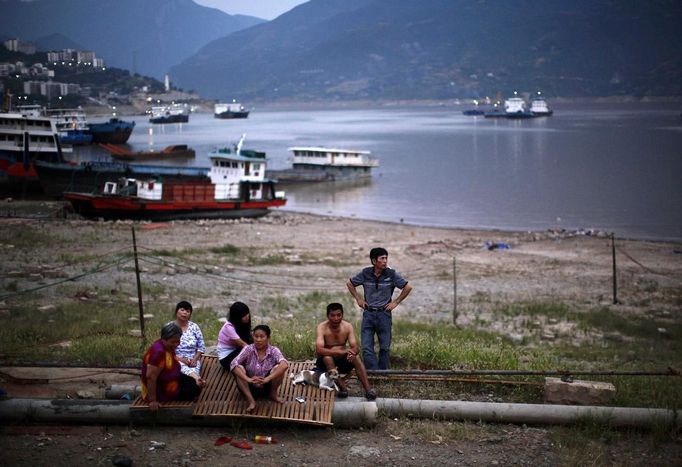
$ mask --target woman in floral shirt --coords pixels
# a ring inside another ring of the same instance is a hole
[[[271,330],[267,325],[257,325],[253,331],[253,337],[254,343],[245,346],[236,358],[231,362],[231,370],[235,377],[238,387],[249,403],[245,413],[251,413],[256,407],[255,397],[268,397],[275,402],[282,403],[277,394],[278,390],[282,383],[289,364],[278,348],[270,344]]]
[[[175,323],[182,329],[182,336],[179,345],[176,350],[177,359],[180,364],[180,368],[182,373],[195,379],[197,385],[201,387],[206,383],[201,377],[201,358],[205,350],[205,346],[202,333],[198,325],[190,320],[193,310],[192,305],[186,301],[181,301],[176,305],[175,316]]]

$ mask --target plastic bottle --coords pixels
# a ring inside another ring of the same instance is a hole
[[[256,435],[254,438],[254,442],[258,444],[277,444],[277,442],[274,438],[270,436],[260,435]]]

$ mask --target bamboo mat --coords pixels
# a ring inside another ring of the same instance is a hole
[[[314,361],[300,362],[290,362],[285,378],[279,389],[278,395],[284,402],[279,404],[267,399],[256,399],[257,407],[252,413],[245,413],[247,403],[237,386],[234,376],[223,369],[216,356],[202,356],[202,371],[206,384],[196,402],[186,401],[176,401],[160,403],[160,408],[184,408],[193,407],[193,416],[210,416],[261,419],[288,421],[321,426],[332,426],[331,421],[336,392],[324,390],[308,385],[299,385],[293,386],[289,375],[295,375],[305,369],[313,369]],[[148,409],[148,404],[139,397],[131,405],[131,409]],[[296,401],[297,396],[303,398],[303,403]]]
[[[308,424],[330,426],[336,392],[324,390],[308,385],[292,385],[289,375],[296,374],[305,369],[313,369],[314,361],[302,362],[289,362],[289,367],[284,380],[279,389],[278,395],[284,402],[279,404],[267,399],[256,399],[256,409],[251,413],[245,413],[247,402],[237,387],[234,376],[224,370],[219,363],[217,358],[208,356],[203,358],[202,371],[207,383],[194,407],[193,416],[218,416],[292,421]],[[297,396],[304,399],[303,403],[296,401]]]

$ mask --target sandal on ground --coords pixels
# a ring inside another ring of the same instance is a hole
[[[346,390],[339,390],[337,396],[338,398],[343,399],[347,398],[349,395],[348,391]]]
[[[370,401],[372,401],[376,399],[377,398],[377,394],[375,390],[373,389],[369,389],[365,394],[366,399]]]

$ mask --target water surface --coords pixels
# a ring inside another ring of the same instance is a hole
[[[552,228],[604,230],[626,238],[682,239],[682,122],[678,108],[635,105],[579,107],[575,105],[555,108],[555,116],[528,120],[487,119],[462,115],[459,107],[322,110],[254,110],[247,120],[218,120],[207,114],[193,114],[187,124],[151,125],[142,117],[136,117],[137,125],[128,144],[135,149],[161,148],[171,144],[187,144],[197,150],[197,158],[188,165],[208,165],[208,150],[234,144],[244,132],[247,136],[245,147],[265,151],[272,169],[290,167],[289,146],[320,145],[371,151],[381,164],[369,183],[328,183],[286,188],[289,210],[434,226],[512,230],[541,230]],[[183,165],[175,160],[170,165]]]

